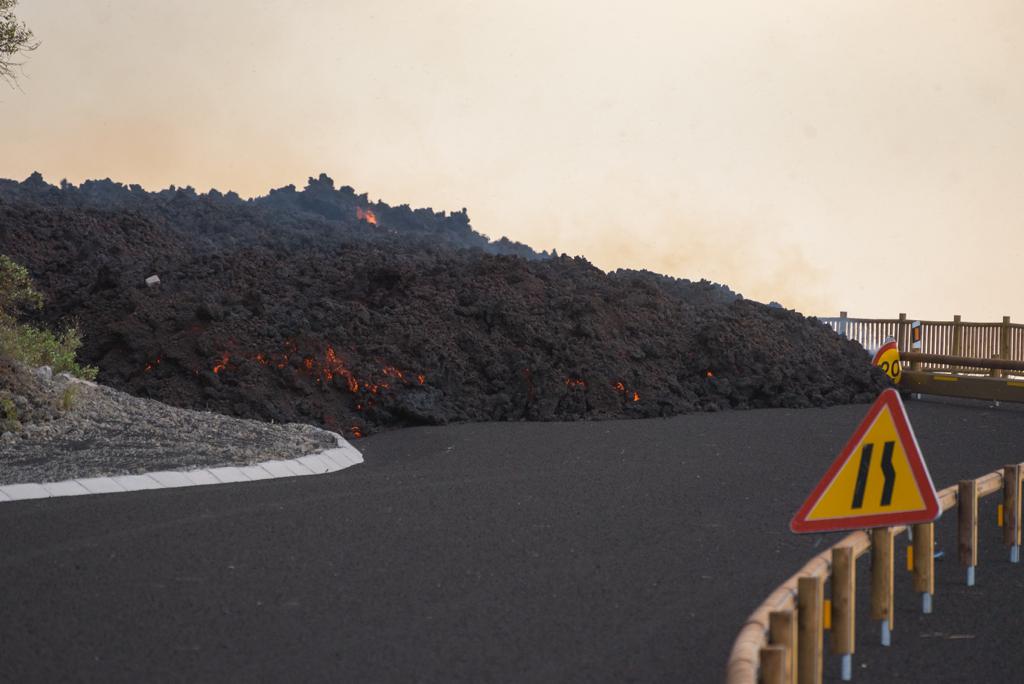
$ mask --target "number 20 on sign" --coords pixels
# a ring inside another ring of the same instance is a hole
[[[872,361],[872,365],[880,367],[882,371],[888,375],[894,384],[899,384],[902,374],[902,369],[899,350],[896,341],[892,340],[882,345],[875,354]]]
[[[935,489],[898,392],[888,388],[879,396],[839,455],[791,521],[791,531],[798,533],[835,531],[931,522],[939,516],[940,509]]]

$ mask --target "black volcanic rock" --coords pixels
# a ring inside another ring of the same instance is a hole
[[[105,180],[54,188],[35,175],[23,183],[0,181],[0,251],[26,265],[47,297],[47,321],[75,316],[84,332],[83,361],[99,366],[101,383],[171,404],[269,420],[310,422],[353,434],[390,426],[469,420],[555,420],[664,416],[682,412],[733,408],[824,406],[872,399],[886,382],[858,345],[841,339],[823,324],[794,312],[745,300],[721,285],[675,279],[644,271],[602,272],[581,258],[551,257],[505,239],[493,242],[472,229],[465,211],[449,214],[372,202],[322,175],[301,191],[290,186],[246,202],[234,194],[173,188],[155,193]],[[143,280],[154,273],[162,279],[159,288],[147,288]]]

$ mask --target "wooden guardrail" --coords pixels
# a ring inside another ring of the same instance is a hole
[[[905,392],[998,401],[1024,402],[1024,361],[993,359],[977,359],[955,356],[905,352],[900,356],[904,363],[899,386]],[[948,369],[944,372],[930,372],[922,369],[926,362]],[[987,373],[978,377],[977,373]]]
[[[919,351],[924,353],[976,358],[995,358],[1006,360],[1024,361],[1024,325],[1011,323],[1009,316],[1004,316],[1001,322],[965,322],[957,314],[952,321],[921,321],[922,347]],[[897,319],[881,319],[849,318],[846,312],[840,312],[840,317],[825,317],[820,319],[838,333],[858,342],[867,349],[879,347],[887,336],[895,338],[901,353],[910,351],[910,329],[912,321],[905,313],[900,313]]]
[[[871,585],[871,618],[882,622],[883,644],[893,625],[893,538],[908,528],[899,526],[850,533],[828,549],[812,558],[801,569],[773,591],[748,618],[736,638],[727,665],[726,684],[752,684],[756,682],[801,684],[822,682],[823,631],[829,621],[831,653],[848,656],[854,652],[856,572],[856,559],[870,550],[873,554]],[[1010,547],[1010,562],[1018,562],[1022,537],[1021,507],[1024,464],[1014,464],[972,480],[964,480],[937,493],[942,512],[958,507],[958,553],[969,586],[973,586],[977,556],[977,499],[998,492],[1004,492],[1000,513],[1004,544]],[[913,587],[921,594],[923,611],[931,613],[931,598],[934,592],[934,522],[912,526]],[[824,586],[827,578],[830,584],[830,607],[825,607]],[[843,657],[844,679],[849,679],[849,658]]]

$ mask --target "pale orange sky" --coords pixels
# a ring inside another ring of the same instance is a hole
[[[321,173],[392,204],[468,210],[475,228],[495,238],[504,235],[542,249],[584,255],[601,268],[631,267],[723,282],[755,300],[777,300],[807,314],[893,317],[902,310],[914,317],[996,320],[1005,313],[1024,323],[1019,271],[1024,252],[1024,6],[1017,2],[834,2],[819,0],[700,2],[376,0],[372,2],[236,0],[170,3],[165,0],[22,0],[17,11],[44,44],[30,57],[19,90],[0,89],[0,119],[4,132],[0,176],[21,179],[37,169],[51,182],[107,177],[156,189],[172,184],[256,194]]]

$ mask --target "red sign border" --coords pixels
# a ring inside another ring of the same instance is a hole
[[[893,340],[882,345],[876,352],[872,360],[872,366],[878,366],[882,355],[889,350],[896,349],[898,352],[898,346],[897,341]]]
[[[937,519],[942,512],[933,482],[908,419],[902,400],[897,390],[890,388],[881,393],[831,466],[790,522],[791,532],[798,533],[844,531],[904,524],[914,524],[931,522]],[[876,514],[821,520],[807,521],[807,516],[852,454],[864,435],[885,407],[889,408],[897,432],[925,504],[924,510]]]

